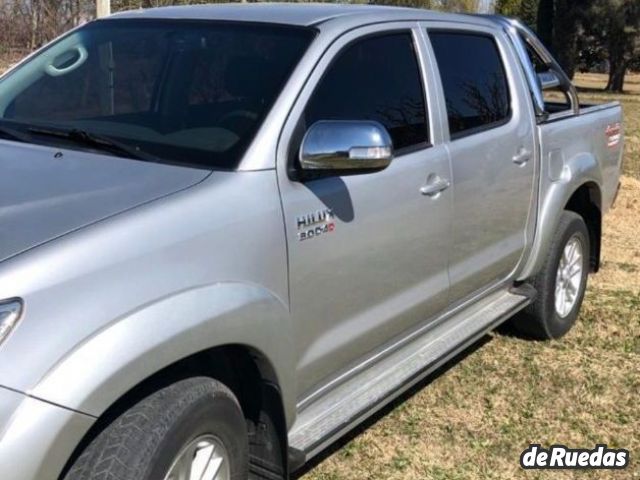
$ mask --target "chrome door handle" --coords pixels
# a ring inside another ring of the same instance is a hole
[[[531,152],[523,148],[521,148],[517,154],[512,157],[512,160],[516,165],[523,166],[530,160],[531,156]]]
[[[420,188],[421,194],[432,197],[436,196],[451,186],[450,181],[445,179],[440,178],[439,176],[436,176],[432,179],[428,180],[428,183]]]

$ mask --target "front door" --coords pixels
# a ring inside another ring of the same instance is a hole
[[[453,178],[453,195],[454,199],[450,262],[451,297],[453,302],[461,300],[479,291],[504,281],[517,266],[527,243],[527,227],[532,204],[535,167],[535,137],[533,115],[527,90],[520,71],[506,66],[518,64],[504,37],[495,37],[491,30],[439,26],[427,31],[438,67],[447,116],[442,122],[448,125]]]
[[[431,146],[424,78],[418,56],[420,33],[405,23],[371,28],[348,34],[331,47],[316,68],[292,114],[289,146],[279,160],[279,178],[286,224],[289,253],[291,313],[294,319],[300,397],[310,393],[350,366],[355,366],[381,346],[432,316],[446,306],[448,291],[447,258],[451,199],[448,190],[431,196],[420,193],[430,175],[448,179],[450,175],[448,156],[445,146]],[[384,171],[369,174],[326,178],[305,182],[292,181],[288,172],[295,164],[301,136],[311,124],[321,120],[376,120],[386,127],[392,138],[396,155],[390,166]]]

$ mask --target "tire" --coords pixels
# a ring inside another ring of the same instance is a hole
[[[582,217],[574,212],[564,211],[561,216],[557,229],[548,252],[547,257],[540,272],[531,282],[538,294],[534,302],[516,316],[511,322],[512,328],[519,334],[526,337],[541,340],[556,339],[565,335],[575,324],[584,297],[590,265],[590,245],[588,229]],[[581,265],[581,272],[573,277],[575,281],[580,280],[577,288],[569,287],[570,291],[575,289],[575,297],[564,295],[568,299],[573,299],[572,306],[567,302],[559,302],[563,307],[558,308],[555,303],[558,298],[562,299],[562,292],[556,292],[556,287],[561,283],[566,284],[573,283],[558,277],[560,262],[566,247],[574,240],[578,242],[582,253],[581,260],[576,262]]]
[[[197,455],[192,450],[180,458],[208,458],[209,453],[219,452],[224,459],[219,472],[227,475],[221,478],[235,480],[246,480],[248,476],[248,441],[246,425],[239,403],[231,391],[220,382],[204,377],[197,377],[177,382],[154,393],[123,413],[98,435],[80,455],[65,476],[65,480],[166,480],[171,469],[175,474],[177,467],[175,463],[189,445],[200,448]],[[214,461],[219,459],[213,456]]]

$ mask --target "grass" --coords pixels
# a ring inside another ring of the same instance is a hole
[[[3,72],[26,56],[27,52],[23,54],[16,52],[2,52],[0,49],[0,73]]]
[[[598,92],[604,81],[603,75],[579,75],[577,82],[583,100],[601,102],[618,98],[625,108],[626,140],[623,186],[615,208],[605,217],[602,271],[592,278],[578,324],[568,336],[560,341],[541,343],[529,342],[494,333],[406,395],[330,451],[308,470],[301,480],[431,479],[435,480],[492,479],[640,479],[640,260],[640,244],[637,233],[640,207],[640,74],[629,77],[627,94],[619,96]],[[522,471],[519,466],[519,455],[531,443],[560,444],[589,448],[598,443],[631,450],[631,466],[623,471]]]
[[[636,231],[640,215],[640,75],[630,76],[624,96],[596,91],[604,86],[605,76],[588,74],[576,78],[582,100],[600,102],[616,99],[621,101],[625,109],[626,141],[623,186],[615,207],[604,219],[603,269],[591,279],[578,325],[563,340],[550,342],[530,342],[494,333],[478,346],[426,381],[331,451],[306,473],[301,480],[429,479],[437,480],[494,479],[640,479],[640,278],[640,242]],[[574,447],[593,448],[597,442],[628,449],[631,456],[630,466],[624,471],[523,471],[519,466],[519,455],[530,443],[559,443]]]

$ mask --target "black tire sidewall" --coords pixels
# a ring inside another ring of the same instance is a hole
[[[544,327],[549,338],[559,338],[569,331],[576,321],[585,294],[590,263],[590,247],[588,229],[583,219],[577,215],[565,211],[564,226],[557,234],[550,257],[545,269],[543,299],[544,304],[543,311],[545,322]],[[555,306],[556,275],[565,247],[574,236],[581,244],[583,256],[582,275],[580,286],[575,304],[567,316],[561,317],[557,312]]]
[[[235,480],[246,480],[248,474],[247,470],[248,462],[248,446],[245,421],[239,406],[232,397],[216,392],[216,395],[206,395],[189,404],[172,422],[168,430],[162,434],[162,439],[149,463],[149,469],[144,480],[163,480],[181,450],[192,441],[201,436],[209,434],[215,436],[226,448],[230,460],[231,478]]]

